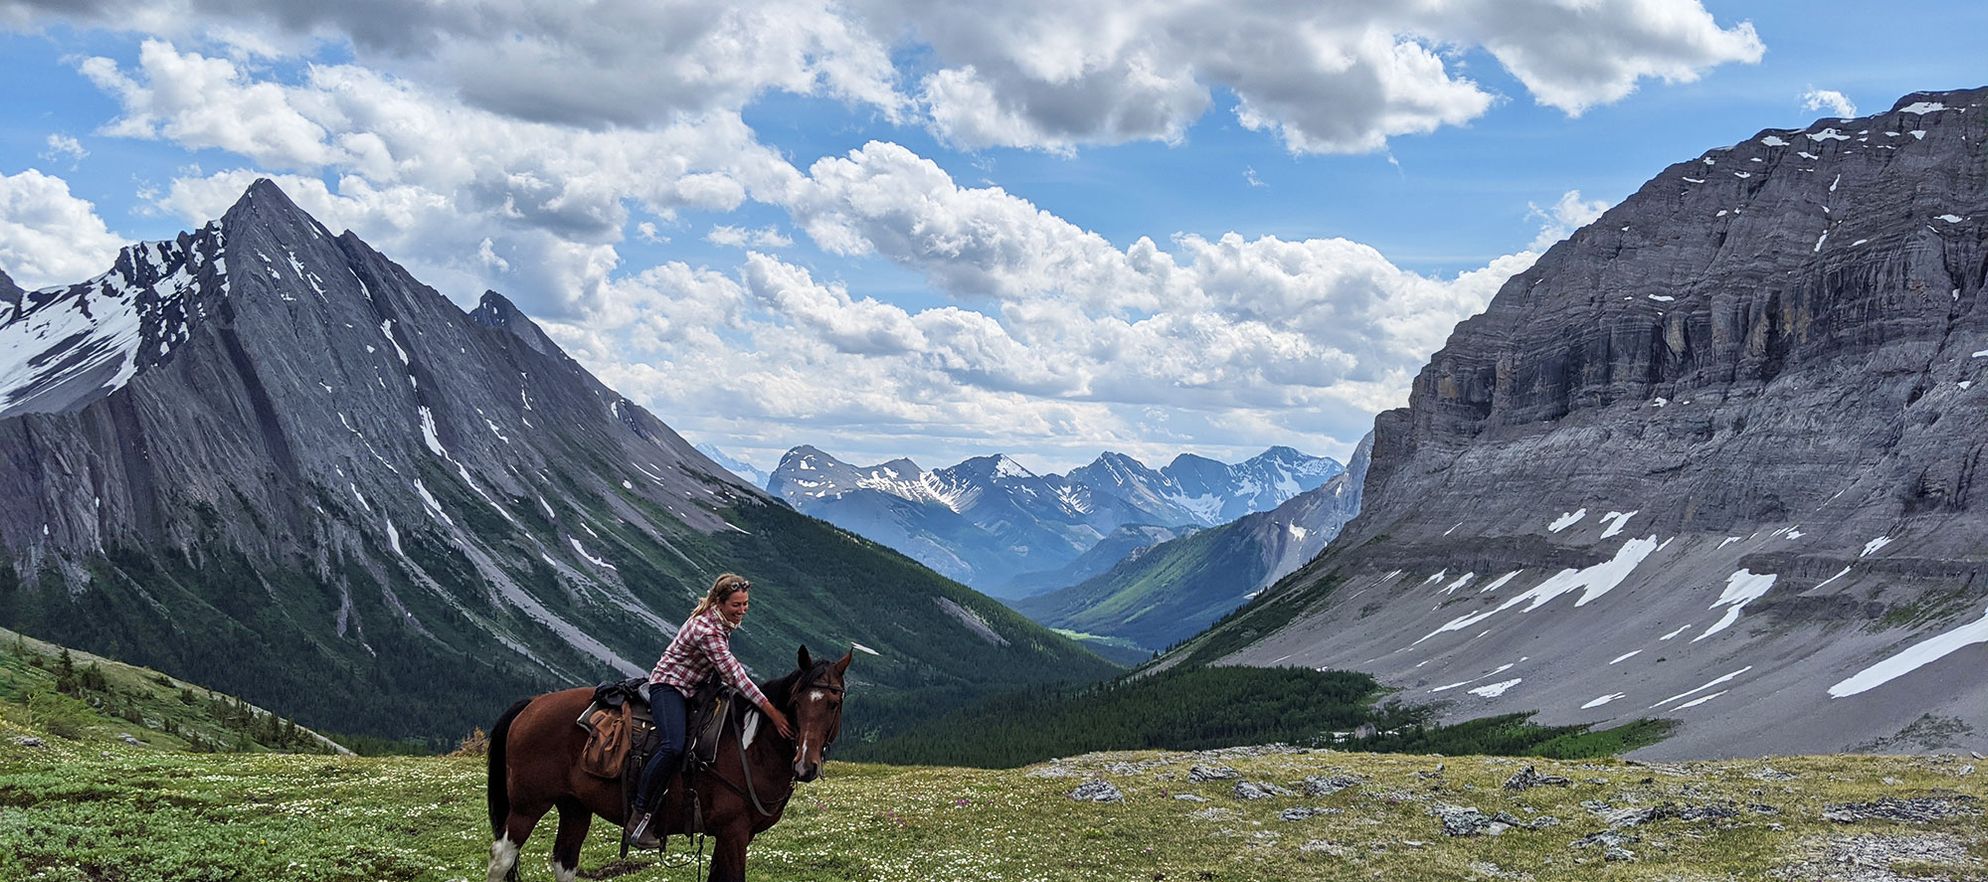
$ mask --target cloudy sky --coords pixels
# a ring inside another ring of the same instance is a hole
[[[1458,320],[1480,310],[1505,278],[1668,164],[1766,129],[1885,108],[1907,91],[1982,86],[1983,4],[1735,3],[1688,0],[1315,0],[1311,2],[900,2],[384,2],[380,0],[0,0],[0,267],[31,288],[101,273],[123,242],[165,237],[222,213],[254,177],[270,176],[331,228],[353,230],[465,306],[490,287],[507,293],[599,375],[685,433],[764,467],[801,442],[865,463],[907,454],[930,467],[1000,450],[1041,471],[1062,470],[1114,448],[1158,464],[1183,451],[1236,460],[1276,443],[1343,458],[1381,409],[1404,404],[1410,379]]]

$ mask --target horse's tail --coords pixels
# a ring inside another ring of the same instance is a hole
[[[530,702],[530,697],[518,701],[503,713],[495,723],[489,737],[488,760],[488,804],[493,838],[503,838],[510,811],[510,801],[507,782],[506,742],[509,728],[516,717]]]

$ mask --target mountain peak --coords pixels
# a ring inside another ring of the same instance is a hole
[[[970,458],[957,465],[951,471],[964,471],[974,473],[985,473],[997,478],[1004,477],[1010,478],[1035,477],[1034,473],[1004,453],[998,453]]]
[[[502,316],[505,321],[514,316],[522,316],[521,311],[505,296],[494,290],[486,290],[482,295],[479,301],[478,312],[484,312],[494,316]]]
[[[0,314],[0,325],[11,319],[12,311],[18,309],[24,297],[25,293],[4,270],[0,270],[0,302],[12,308],[6,314]]]
[[[470,319],[480,325],[509,331],[525,343],[527,347],[542,354],[564,356],[564,352],[544,332],[538,325],[503,295],[493,290],[485,290],[476,309],[470,312]]]
[[[1967,104],[1976,103],[1988,97],[1988,86],[1967,89],[1940,91],[1924,91],[1914,92],[1901,97],[1891,108],[1889,112],[1898,112],[1907,108],[1929,104],[1942,104],[1950,102],[1957,104]]]
[[[790,449],[781,459],[776,471],[786,471],[790,469],[809,470],[831,466],[847,465],[833,455],[812,445],[804,444]]]
[[[320,226],[309,214],[300,207],[270,178],[257,178],[221,218],[225,228],[235,229],[258,222]]]

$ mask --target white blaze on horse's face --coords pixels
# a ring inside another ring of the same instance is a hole
[[[795,696],[794,724],[796,747],[791,769],[797,779],[804,782],[816,780],[820,775],[823,748],[830,738],[841,709],[841,689],[831,682],[817,682],[808,684],[805,691]]]

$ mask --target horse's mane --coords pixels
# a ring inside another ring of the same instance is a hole
[[[788,697],[796,683],[813,680],[815,674],[833,665],[835,660],[817,660],[809,669],[803,670],[798,668],[786,675],[757,684],[763,694],[786,714],[794,709]]]

